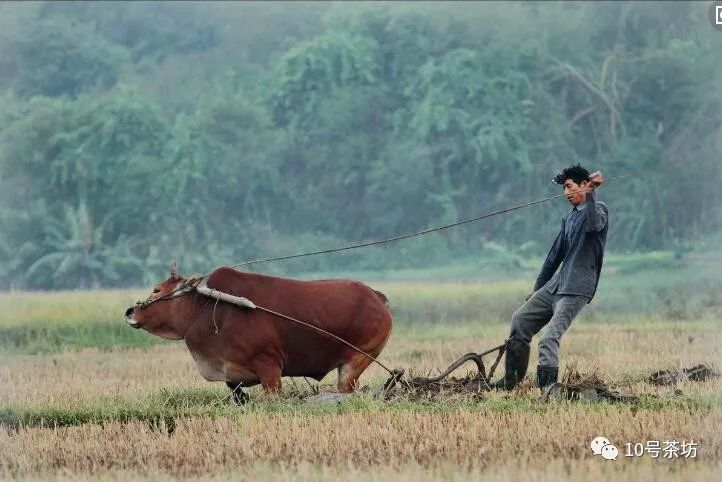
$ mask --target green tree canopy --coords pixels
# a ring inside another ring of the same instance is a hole
[[[558,170],[576,161],[611,176],[632,175],[622,182],[607,184],[599,195],[611,208],[610,249],[619,250],[656,249],[686,244],[722,228],[722,196],[715,187],[722,178],[720,153],[722,36],[707,20],[707,4],[684,2],[531,2],[347,3],[37,2],[0,5],[0,286],[26,288],[130,285],[158,280],[175,254],[185,272],[201,272],[245,259],[317,249],[413,231],[558,193],[549,180]],[[385,269],[447,263],[497,253],[543,254],[567,207],[562,200],[425,238],[379,248],[264,267],[265,271],[287,273],[318,269]]]

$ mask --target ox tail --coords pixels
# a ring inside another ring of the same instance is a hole
[[[379,291],[375,290],[373,290],[379,298],[380,299],[381,299],[388,308],[389,305],[389,301],[385,294]]]

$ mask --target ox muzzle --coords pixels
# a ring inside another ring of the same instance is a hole
[[[134,328],[139,328],[139,322],[133,319],[133,314],[135,310],[135,307],[130,307],[126,310],[125,315],[125,322],[129,325]]]

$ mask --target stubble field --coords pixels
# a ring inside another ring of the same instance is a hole
[[[722,450],[722,381],[684,382],[674,387],[657,387],[646,382],[652,371],[707,363],[722,366],[720,323],[720,259],[710,264],[708,255],[678,263],[655,258],[610,262],[598,297],[574,323],[562,342],[562,372],[571,366],[582,372],[598,372],[618,391],[641,396],[636,403],[570,401],[537,402],[539,391],[528,383],[511,393],[483,393],[483,399],[453,395],[439,400],[407,399],[381,400],[371,394],[387,378],[381,368],[371,367],[360,381],[369,388],[339,404],[307,404],[302,398],[317,391],[333,391],[335,374],[312,386],[302,379],[284,379],[284,395],[271,398],[252,388],[250,405],[236,406],[228,401],[225,385],[207,383],[199,376],[182,342],[166,342],[123,325],[123,309],[145,291],[104,291],[52,293],[7,293],[0,295],[0,478],[13,479],[108,480],[189,478],[195,480],[439,480],[493,479],[498,480],[717,480]],[[382,358],[387,365],[427,373],[446,366],[461,354],[496,346],[508,335],[508,318],[528,290],[529,275],[496,282],[370,282],[389,296],[397,323]],[[697,454],[625,456],[627,443],[695,441]],[[591,453],[589,442],[601,434],[619,447],[618,460],[605,460]],[[533,344],[529,373],[533,373],[537,350]]]

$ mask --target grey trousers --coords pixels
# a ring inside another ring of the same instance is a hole
[[[510,336],[515,338],[528,346],[531,342],[533,336],[546,326],[545,330],[538,342],[539,350],[539,365],[555,367],[559,367],[559,353],[560,339],[572,322],[589,300],[586,296],[562,295],[554,294],[559,283],[555,275],[551,280],[533,294],[527,302],[512,314],[512,324]]]

